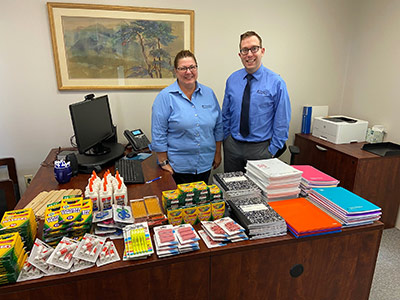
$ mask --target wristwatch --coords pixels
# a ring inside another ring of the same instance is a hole
[[[165,166],[169,164],[169,160],[167,159],[159,163],[160,168],[161,167]]]

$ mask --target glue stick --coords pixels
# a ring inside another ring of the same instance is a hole
[[[128,205],[128,201],[127,188],[120,178],[118,177],[117,176],[118,185],[114,190],[113,197],[114,195],[114,204],[120,205],[124,205],[124,206]]]
[[[100,201],[100,209],[103,210],[110,209],[112,208],[112,204],[113,198],[111,190],[107,185],[107,181],[106,178],[103,182],[103,187],[100,191],[99,195]]]

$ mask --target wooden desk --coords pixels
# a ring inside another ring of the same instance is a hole
[[[48,277],[0,287],[0,299],[157,299],[311,299],[368,299],[383,227],[381,221],[374,224],[345,230],[341,233],[300,239],[296,239],[290,234],[280,237],[234,243],[210,251],[201,240],[199,251],[162,259],[158,259],[155,254],[146,260],[134,261],[121,261],[98,268],[96,267],[74,273]],[[83,188],[89,175],[80,175],[67,184],[58,186],[53,177],[51,168],[42,167],[33,180],[19,207],[27,203],[40,191],[58,188]],[[155,194],[159,195],[164,188],[175,188],[172,179],[163,175],[163,181],[146,185],[129,185],[129,197],[137,197]],[[144,162],[145,180],[157,177],[161,170],[156,167],[154,158]],[[296,278],[292,277],[289,272],[291,268],[300,263],[304,268],[303,274]],[[121,240],[116,240],[117,251],[122,258],[123,245]],[[54,157],[55,152],[51,152],[46,161]]]
[[[295,164],[304,164],[311,165],[339,180],[341,186],[364,198],[382,208],[382,216],[381,220],[387,229],[395,226],[400,203],[400,156],[383,157],[360,149],[366,143],[334,144],[315,137],[311,135],[301,134],[296,134],[294,144],[300,148],[300,154],[295,156]]]

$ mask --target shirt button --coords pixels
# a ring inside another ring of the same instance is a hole
[[[194,108],[194,105],[192,105],[192,108]]]
[[[200,124],[196,124],[197,128],[199,125]]]
[[[195,114],[196,117],[199,115]]]

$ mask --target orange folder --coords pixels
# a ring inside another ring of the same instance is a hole
[[[341,229],[341,223],[340,223],[316,206],[304,198],[297,198],[293,199],[269,202],[269,205],[280,215],[284,218],[287,223],[288,227],[293,229],[297,235],[301,236],[328,233],[331,231],[336,231]]]

